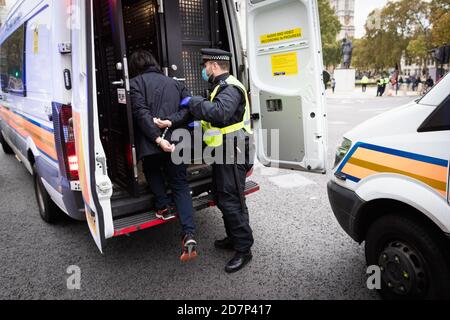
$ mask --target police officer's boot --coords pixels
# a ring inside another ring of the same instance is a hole
[[[198,255],[196,250],[197,246],[197,243],[192,234],[188,234],[183,237],[182,244],[182,254],[180,258],[181,262],[187,262],[193,259],[197,258]]]
[[[232,241],[229,237],[225,237],[227,238],[220,240],[216,240],[214,243],[215,248],[219,249],[228,250],[234,250],[234,246]]]
[[[224,270],[228,273],[234,273],[242,269],[252,260],[253,256],[252,257],[252,253],[250,250],[247,252],[236,252],[235,256],[229,261]]]

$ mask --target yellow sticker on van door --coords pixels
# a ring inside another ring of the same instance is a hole
[[[283,41],[302,37],[302,30],[301,28],[297,28],[295,29],[287,30],[275,33],[262,35],[260,38],[261,44],[265,44]]]
[[[298,75],[298,63],[297,52],[290,52],[288,53],[276,54],[271,56],[272,74],[274,77],[283,76]]]
[[[38,55],[39,51],[39,30],[37,26],[34,30],[34,54],[37,55]]]

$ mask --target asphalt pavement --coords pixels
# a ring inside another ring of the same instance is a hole
[[[180,229],[176,222],[140,232],[127,237],[116,238],[109,241],[104,256],[99,253],[85,224],[64,218],[56,225],[47,225],[40,218],[35,200],[32,178],[23,166],[12,156],[7,156],[0,152],[0,299],[378,299],[377,295],[366,288],[366,271],[363,247],[352,241],[339,226],[330,208],[326,191],[327,175],[315,174],[268,168],[258,165],[251,179],[261,184],[261,191],[251,196],[248,201],[255,238],[254,259],[249,266],[237,274],[229,275],[224,272],[224,265],[231,257],[231,253],[215,250],[213,241],[224,236],[223,222],[218,208],[206,209],[196,214],[200,259],[188,264],[179,263]],[[356,125],[382,112],[411,101],[414,97],[408,96],[375,98],[375,92],[371,89],[366,93],[328,94],[329,144],[329,162],[332,163],[336,146],[344,133]],[[67,290],[67,267],[77,265],[81,271],[81,290]]]

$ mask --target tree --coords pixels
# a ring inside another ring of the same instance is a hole
[[[411,40],[408,45],[406,51],[409,57],[414,57],[419,59],[423,62],[427,58],[429,49],[429,43],[427,43],[426,38],[424,35],[418,35],[416,38]]]
[[[399,0],[388,2],[386,6],[380,10],[373,11],[370,15],[366,24],[366,34],[358,45],[362,47],[356,50],[356,55],[355,60],[359,66],[363,66],[367,68],[372,68],[380,71],[400,65],[400,60],[405,53],[413,58],[420,57],[423,62],[431,48],[431,29],[430,16],[432,12],[430,3],[423,1]],[[449,2],[450,0],[433,0],[439,2]]]
[[[320,21],[321,35],[323,51],[323,57],[325,66],[332,66],[336,65],[340,63],[340,43],[336,39],[342,27],[340,21],[336,15],[334,10],[330,5],[328,0],[318,0],[318,4],[320,17]]]
[[[436,47],[440,46],[446,43],[450,45],[450,0],[433,0],[430,5],[431,9],[430,20],[433,26],[431,32],[431,41],[433,46]]]

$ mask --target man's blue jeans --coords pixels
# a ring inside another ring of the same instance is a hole
[[[158,154],[144,157],[144,171],[147,181],[152,192],[155,196],[155,205],[157,210],[162,210],[174,203],[178,212],[180,221],[184,234],[195,234],[195,226],[193,216],[194,212],[190,187],[187,178],[187,169],[186,165],[175,165],[171,160],[171,154]],[[172,198],[167,194],[165,177],[166,176],[169,187],[172,192]]]

